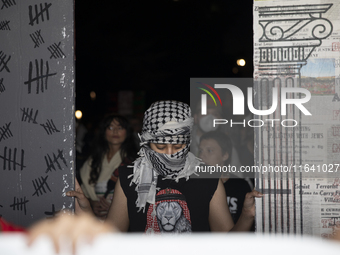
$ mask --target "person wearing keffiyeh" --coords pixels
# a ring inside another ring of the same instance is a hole
[[[107,221],[115,226],[122,231],[134,229],[135,220],[130,216],[132,211],[136,209],[139,213],[135,215],[144,214],[146,209],[152,207],[154,211],[151,215],[156,219],[156,194],[161,189],[158,185],[168,181],[170,183],[179,183],[183,186],[189,185],[194,179],[190,178],[195,174],[195,166],[200,165],[202,162],[191,153],[189,151],[193,121],[190,108],[187,104],[175,101],[159,101],[152,104],[149,109],[145,112],[142,131],[140,135],[141,147],[139,154],[139,158],[133,163],[133,172],[126,179],[118,180],[112,204],[108,216]],[[255,190],[247,194],[242,215],[239,222],[234,225],[226,202],[225,192],[223,185],[220,180],[215,180],[215,187],[209,199],[208,208],[208,213],[205,214],[209,219],[201,219],[208,221],[210,231],[228,231],[232,230],[237,231],[249,230],[253,222],[255,214],[255,207],[254,198],[263,196]],[[130,187],[133,187],[136,195],[135,205],[133,207],[129,201],[132,198],[126,197],[127,189],[125,183],[129,183]],[[195,222],[195,215],[191,208],[191,218],[190,222]],[[193,196],[197,190],[192,190],[184,196]],[[174,204],[173,200],[166,200],[170,207]],[[208,182],[208,180],[199,179],[201,183]],[[188,206],[192,206],[192,202],[188,202]],[[191,229],[195,230],[194,224]]]
[[[155,103],[146,111],[144,116],[142,133],[140,134],[141,146],[139,153],[140,157],[134,162],[134,168],[132,182],[137,185],[136,190],[138,193],[138,198],[136,202],[136,206],[141,209],[145,208],[146,203],[155,204],[156,186],[158,175],[165,179],[172,179],[177,181],[181,178],[187,178],[195,172],[195,166],[200,165],[200,160],[189,152],[190,144],[190,133],[193,123],[190,107],[184,103],[172,101],[161,101]],[[169,151],[165,150],[169,147]]]
[[[242,213],[237,223],[234,225],[227,205],[225,191],[221,180],[191,178],[195,174],[194,167],[202,161],[195,157],[189,152],[190,138],[192,127],[192,120],[189,106],[183,103],[174,101],[161,101],[155,103],[146,111],[143,123],[143,129],[140,135],[141,147],[138,158],[130,169],[131,174],[120,172],[115,189],[113,201],[110,208],[106,222],[98,224],[97,220],[91,222],[91,208],[89,202],[76,181],[76,190],[66,192],[67,196],[76,198],[75,213],[89,218],[83,220],[78,217],[78,222],[71,218],[61,217],[60,222],[55,221],[46,228],[46,224],[39,225],[34,229],[31,241],[40,234],[51,234],[57,249],[60,236],[65,233],[70,236],[70,240],[75,243],[80,234],[85,234],[95,235],[99,233],[111,231],[140,231],[148,233],[188,233],[196,231],[246,231],[251,228],[255,214],[255,197],[262,197],[262,194],[254,190],[246,195]],[[170,210],[176,218],[175,225],[167,214]],[[56,226],[60,227],[58,231],[51,231]],[[130,216],[135,215],[136,219]],[[162,221],[166,219],[170,222]]]

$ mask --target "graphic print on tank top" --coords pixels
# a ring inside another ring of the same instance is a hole
[[[191,227],[191,222],[189,209],[188,209],[185,197],[182,193],[174,189],[168,188],[159,191],[156,195],[156,201],[154,205],[150,205],[147,214],[147,225],[145,229],[145,233],[175,233],[192,232]]]

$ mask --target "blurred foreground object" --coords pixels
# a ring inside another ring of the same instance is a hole
[[[53,245],[58,254],[61,248],[60,240],[64,239],[72,243],[72,250],[74,255],[75,253],[77,241],[82,237],[91,242],[97,236],[101,234],[106,233],[117,232],[117,230],[111,226],[105,223],[99,221],[90,214],[83,213],[78,216],[64,214],[52,220],[44,220],[34,225],[29,229],[28,234],[28,244],[31,245],[37,239],[41,236],[46,235],[52,239]]]
[[[2,218],[0,218],[0,233],[3,232],[25,232],[25,229],[21,227],[14,225],[6,221]]]
[[[110,254],[130,254],[149,255],[151,250],[155,251],[159,251],[166,254],[173,253],[175,248],[176,254],[188,254],[203,255],[210,254],[213,246],[214,253],[219,254],[226,254],[224,243],[229,242],[232,244],[228,249],[228,254],[245,254],[276,255],[299,254],[317,255],[324,254],[338,254],[340,250],[340,243],[313,237],[289,236],[270,236],[266,234],[222,234],[211,233],[207,234],[175,235],[153,235],[153,236],[138,234],[106,234],[94,239],[91,245],[84,244],[77,246],[77,255]],[[33,255],[42,254],[44,255],[55,254],[52,244],[46,239],[40,238],[28,249],[26,243],[25,235],[21,234],[9,234],[0,236],[1,255]],[[166,250],[163,248],[173,246],[174,249]],[[71,250],[69,253],[65,252],[62,254],[71,254]],[[242,247],[242,252],[239,248]]]

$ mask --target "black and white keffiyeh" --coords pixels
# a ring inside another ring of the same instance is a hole
[[[139,136],[141,141],[141,148],[138,154],[140,156],[134,163],[133,177],[130,186],[133,182],[137,185],[136,190],[138,194],[136,205],[140,210],[145,208],[146,202],[153,204],[155,203],[156,189],[157,179],[159,175],[165,179],[172,179],[177,181],[181,178],[187,178],[195,172],[195,166],[200,165],[201,160],[195,157],[189,150],[191,140],[190,137],[193,124],[190,107],[185,103],[174,101],[159,101],[152,104],[144,115],[142,132]],[[151,149],[149,143],[168,144],[187,144],[183,149],[171,155],[158,153]]]

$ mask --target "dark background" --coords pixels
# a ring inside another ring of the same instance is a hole
[[[78,0],[75,4],[76,64],[76,109],[82,111],[85,119],[92,121],[96,121],[107,112],[113,102],[109,99],[108,95],[122,90],[145,91],[144,103],[147,108],[155,100],[172,99],[189,103],[189,83],[190,77],[252,77],[253,68],[252,61],[253,44],[252,15],[252,0],[227,1],[228,0],[205,1],[181,0],[133,1],[97,0],[99,1]],[[237,67],[236,60],[243,57],[247,63],[245,67]],[[91,100],[90,91],[95,91],[97,95],[96,100]]]

